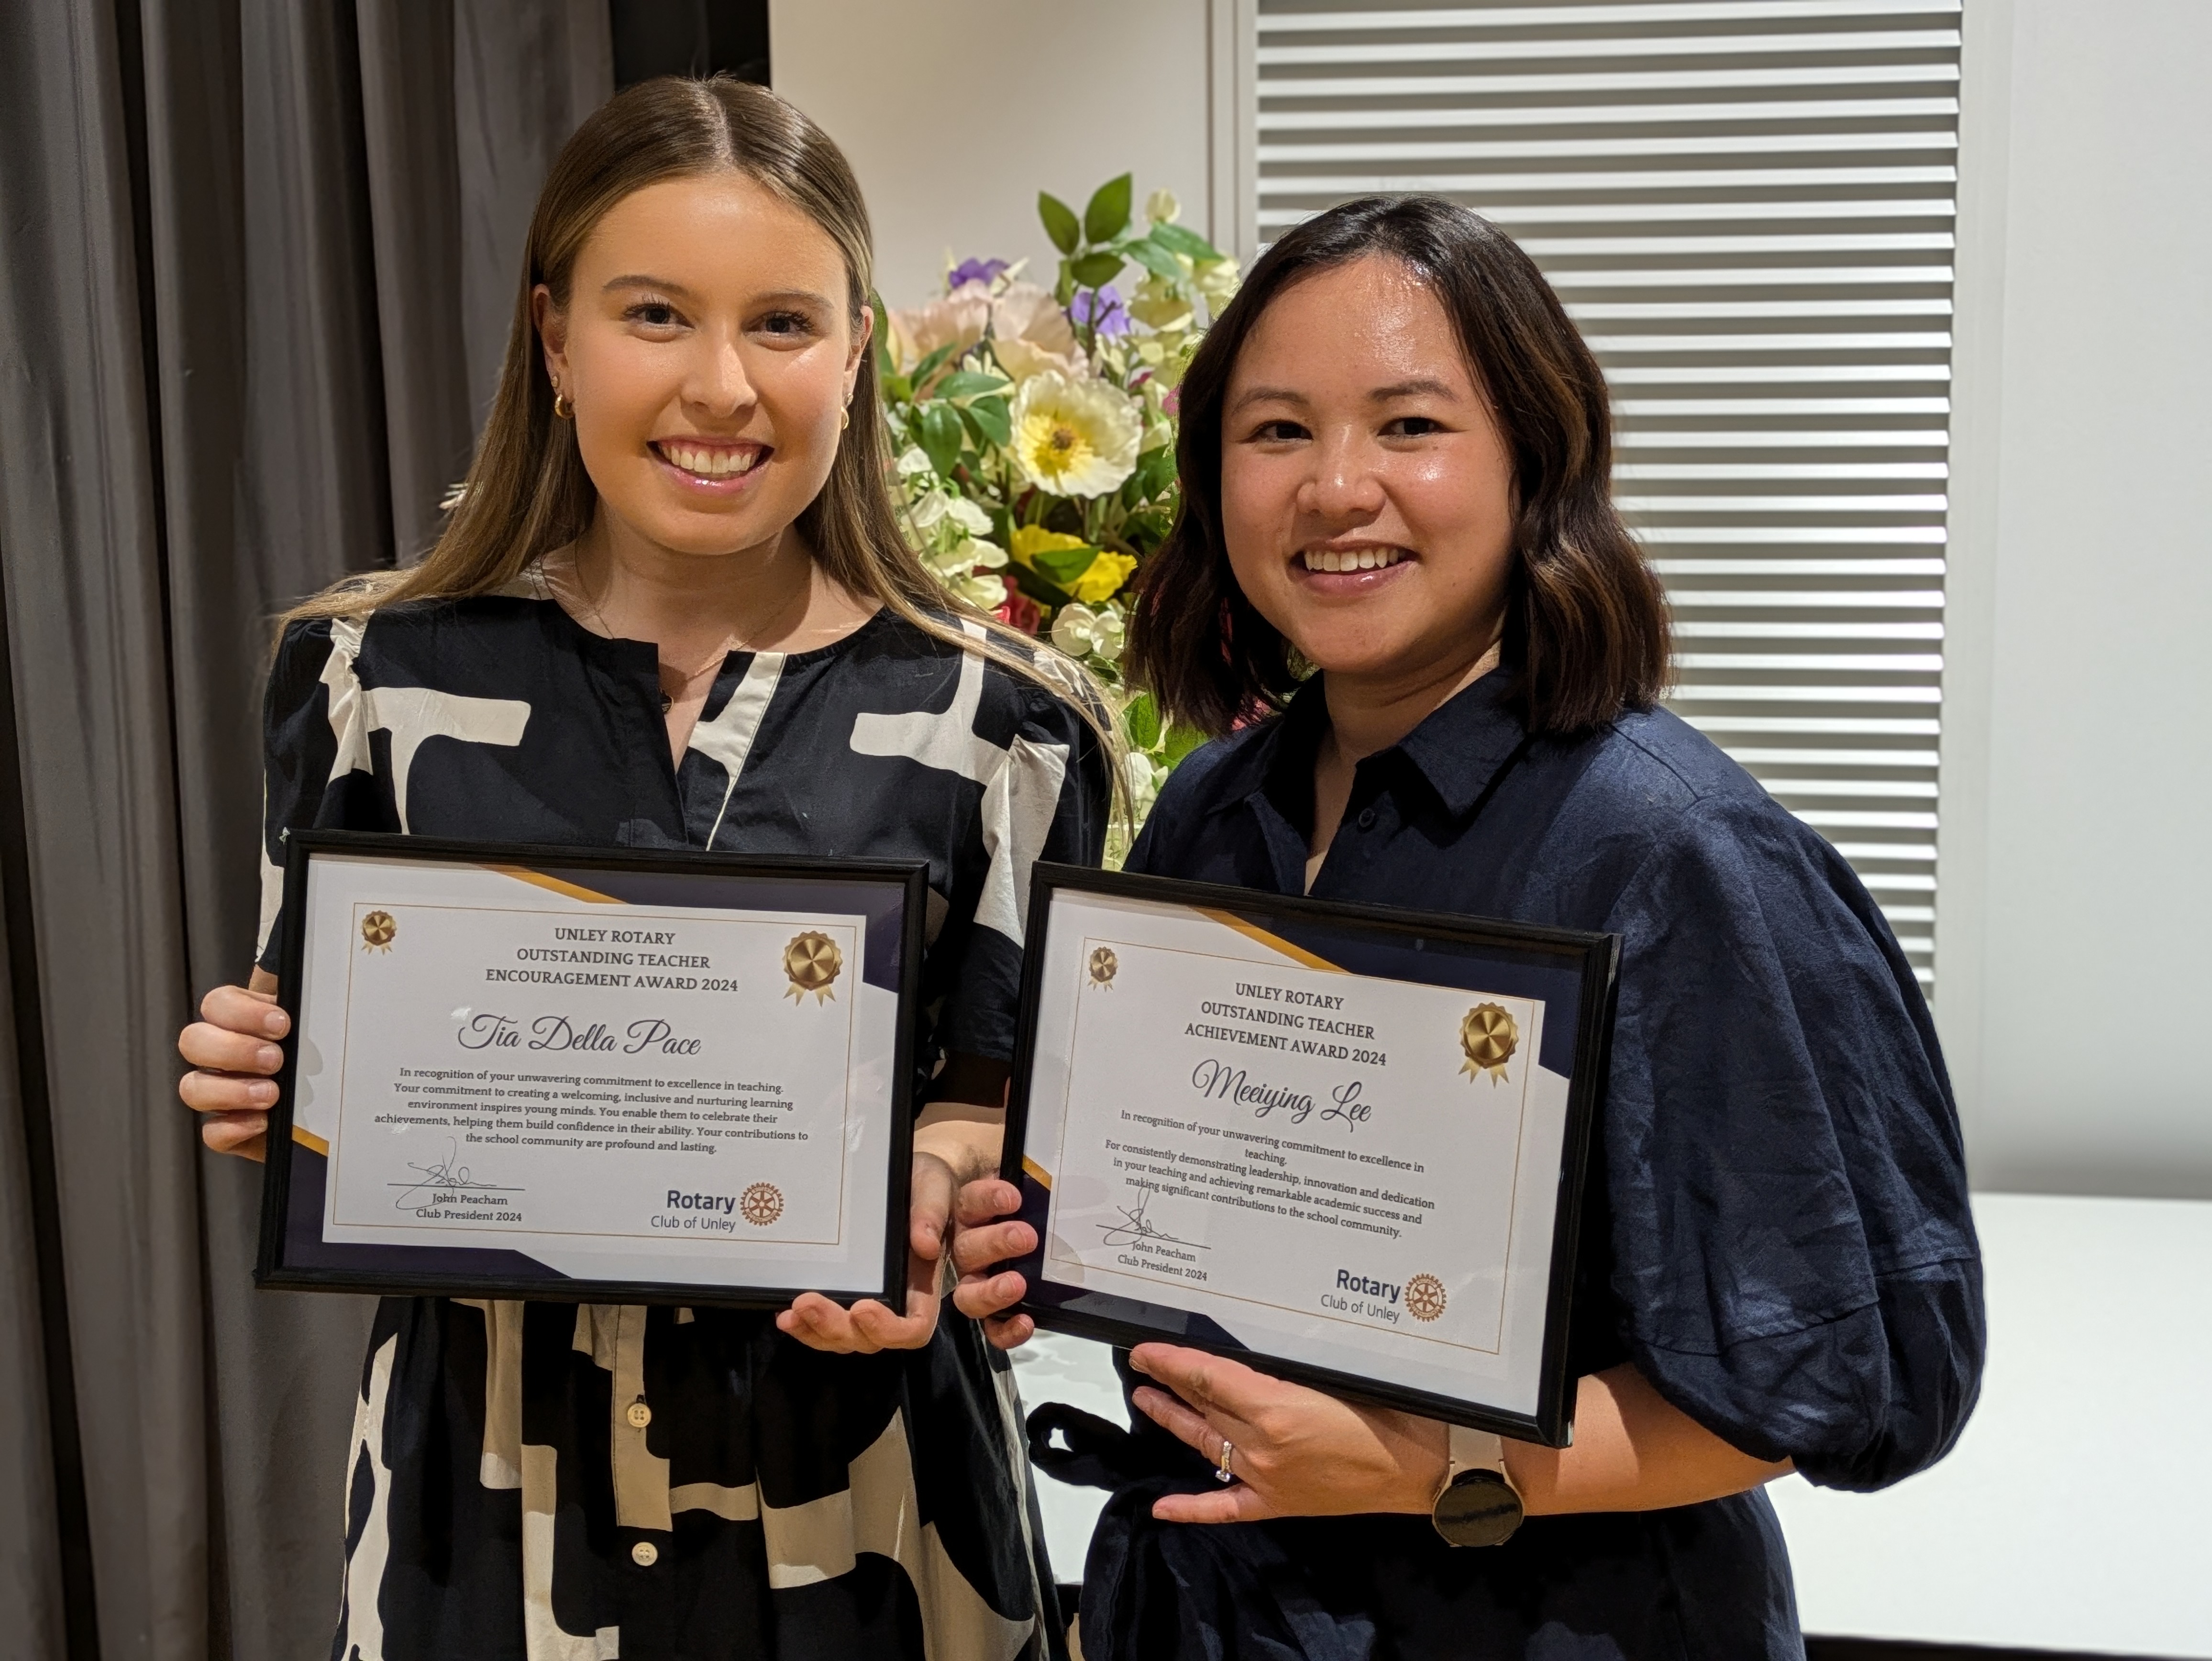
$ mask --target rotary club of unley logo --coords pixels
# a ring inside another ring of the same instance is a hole
[[[1109,989],[1118,969],[1118,960],[1115,952],[1109,947],[1102,946],[1092,950],[1088,958],[1088,969],[1091,983],[1103,989]]]
[[[842,970],[842,952],[834,940],[819,931],[807,931],[793,937],[783,952],[783,966],[790,983],[786,995],[802,1002],[808,993],[816,996],[817,1002],[834,999],[833,986]]]
[[[380,909],[369,911],[362,918],[361,929],[365,951],[389,952],[397,936],[397,922],[388,912]]]
[[[1518,1042],[1517,1025],[1510,1013],[1498,1004],[1486,1002],[1472,1008],[1462,1023],[1460,1036],[1465,1059],[1462,1071],[1472,1079],[1486,1073],[1495,1084],[1505,1080],[1508,1063],[1516,1052]]]
[[[1426,1323],[1438,1319],[1447,1308],[1448,1299],[1443,1282],[1432,1275],[1423,1273],[1412,1276],[1406,1284],[1403,1295],[1406,1309],[1416,1320]]]
[[[750,1185],[740,1196],[739,1213],[749,1224],[765,1228],[777,1220],[784,1210],[784,1199],[779,1189],[772,1183],[763,1182]]]

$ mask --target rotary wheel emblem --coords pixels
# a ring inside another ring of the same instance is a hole
[[[361,929],[365,951],[389,952],[396,937],[397,927],[395,919],[386,910],[377,910],[368,913],[362,919]]]
[[[1517,1026],[1510,1013],[1497,1003],[1485,1003],[1474,1007],[1462,1022],[1460,1038],[1466,1059],[1461,1070],[1472,1079],[1486,1072],[1495,1084],[1505,1081],[1507,1065],[1517,1050]]]
[[[1118,960],[1115,954],[1110,948],[1102,946],[1092,950],[1088,959],[1088,968],[1091,983],[1109,990],[1118,970]]]
[[[1448,1303],[1446,1290],[1441,1281],[1433,1275],[1424,1273],[1413,1275],[1407,1283],[1403,1294],[1407,1309],[1416,1320],[1425,1323],[1436,1321],[1444,1311]]]
[[[833,985],[842,970],[842,953],[836,943],[828,935],[816,930],[796,934],[787,946],[783,956],[783,966],[790,983],[786,995],[802,1002],[805,995],[814,995],[818,1002],[834,999]]]
[[[779,1220],[784,1208],[784,1199],[779,1189],[773,1184],[763,1182],[752,1184],[744,1191],[739,1202],[740,1213],[747,1222],[757,1226],[766,1227]]]

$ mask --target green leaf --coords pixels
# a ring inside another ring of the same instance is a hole
[[[933,400],[921,407],[919,441],[940,478],[951,478],[957,462],[965,435],[958,413],[950,404]]]
[[[949,375],[933,389],[933,397],[957,399],[1000,391],[1011,384],[1006,379],[999,375],[962,369]]]
[[[882,394],[886,404],[904,404],[912,402],[914,390],[911,381],[905,376],[892,374],[885,375],[882,383]]]
[[[1194,751],[1206,742],[1206,735],[1195,727],[1182,724],[1174,724],[1168,728],[1161,757],[1170,770],[1178,764]]]
[[[879,293],[871,289],[868,301],[872,317],[872,343],[879,378],[886,380],[896,374],[897,367],[893,354],[888,309]]]
[[[1068,268],[1078,285],[1096,290],[1111,282],[1119,274],[1126,262],[1121,255],[1107,251],[1096,251],[1081,256],[1069,262]]]
[[[930,375],[941,367],[958,349],[957,343],[950,343],[928,354],[914,369],[909,379],[917,389],[926,385]]]
[[[1030,568],[1010,563],[999,575],[1010,580],[1019,592],[1048,610],[1056,610],[1070,602],[1072,596]]]
[[[1170,514],[1155,507],[1144,508],[1130,514],[1124,521],[1121,534],[1130,544],[1132,550],[1141,557],[1147,557],[1164,543],[1172,526]]]
[[[1057,549],[1040,551],[1033,557],[1032,564],[1040,574],[1063,589],[1068,589],[1089,568],[1100,551],[1095,547],[1085,546],[1073,549]]]
[[[1044,228],[1055,247],[1063,254],[1072,254],[1081,241],[1082,231],[1073,210],[1049,193],[1039,192],[1038,211]]]
[[[1083,228],[1090,242],[1103,244],[1121,234],[1130,222],[1133,192],[1133,175],[1126,173],[1099,188],[1091,197],[1085,211]]]
[[[1072,302],[1076,284],[1069,261],[1064,259],[1059,264],[1059,273],[1054,289],[1055,303],[1064,309]]]
[[[1134,698],[1124,710],[1125,728],[1133,747],[1148,751],[1158,743],[1161,733],[1160,721],[1157,708],[1150,694],[1143,693]]]
[[[973,423],[994,444],[1004,446],[1010,443],[1012,429],[1009,405],[1005,398],[997,396],[982,396],[975,399],[968,405],[967,411]]]
[[[1182,281],[1184,271],[1171,252],[1148,235],[1117,244],[1116,248],[1154,274],[1170,281]]]
[[[1138,481],[1140,496],[1146,500],[1158,498],[1176,478],[1176,467],[1174,447],[1168,445],[1141,453],[1133,478]]]
[[[1223,254],[1206,240],[1179,224],[1161,223],[1153,225],[1148,232],[1149,239],[1171,252],[1184,254],[1195,261],[1217,261],[1224,258]]]

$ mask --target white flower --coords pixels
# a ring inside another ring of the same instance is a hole
[[[917,308],[892,310],[889,319],[895,356],[902,374],[943,345],[955,345],[961,352],[981,339],[991,316],[991,303],[986,285],[971,283],[945,297]]]
[[[939,489],[932,489],[911,506],[910,512],[915,528],[927,532],[945,523],[974,535],[989,531],[993,527],[989,514],[976,503]]]
[[[1054,618],[1050,632],[1054,643],[1073,658],[1094,655],[1109,664],[1117,660],[1124,647],[1125,626],[1120,609],[1109,603],[1096,610],[1078,601],[1062,606]]]
[[[1206,301],[1210,312],[1217,316],[1233,297],[1241,283],[1239,263],[1234,258],[1224,258],[1217,261],[1209,261],[1198,267],[1195,273],[1195,288]]]
[[[1167,769],[1143,752],[1131,751],[1124,758],[1124,777],[1129,797],[1132,817],[1140,822],[1152,808],[1168,775]]]
[[[900,478],[909,478],[931,472],[933,465],[927,453],[918,446],[911,446],[896,459],[896,470]]]
[[[1011,283],[991,303],[992,347],[1001,368],[1018,382],[1045,370],[1056,370],[1071,380],[1087,376],[1090,371],[1067,316],[1048,291],[1031,283]]]
[[[1006,551],[986,539],[963,537],[948,550],[925,550],[921,557],[925,565],[949,591],[983,610],[994,610],[1006,601],[1006,587],[1003,580],[991,572],[1008,563]]]
[[[1174,222],[1179,216],[1180,206],[1178,200],[1171,192],[1163,188],[1153,191],[1146,200],[1145,210],[1148,221],[1153,224]]]
[[[1118,488],[1134,470],[1142,427],[1136,405],[1120,390],[1097,380],[1073,381],[1054,370],[1043,370],[1021,383],[1012,408],[1012,453],[1020,472],[1032,484],[1061,496],[1095,496]]]

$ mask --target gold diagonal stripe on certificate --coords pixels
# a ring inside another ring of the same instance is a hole
[[[1347,973],[1344,969],[1228,911],[1194,908],[1201,915],[1219,924],[1234,930],[1289,958],[1304,967],[1326,972]]]
[[[548,891],[576,899],[595,904],[628,904],[614,897],[601,893],[544,873],[523,867],[495,865],[482,867]]]
[[[291,1134],[294,1141],[327,1159],[330,1150],[329,1143],[325,1140],[302,1128],[294,1125]]]
[[[1022,1163],[1024,1173],[1035,1180],[1048,1191],[1054,1187],[1051,1174],[1025,1153]]]

